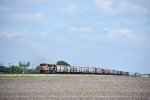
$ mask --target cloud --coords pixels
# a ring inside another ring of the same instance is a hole
[[[21,6],[17,3],[17,4],[14,8],[12,5],[15,2],[10,2],[11,5],[5,3],[0,4],[0,10],[1,16],[12,20],[20,20],[29,21],[41,19],[44,17],[44,11],[38,11],[40,10],[34,11],[33,12],[32,7],[33,6],[29,6],[27,7],[31,8],[30,10],[24,6],[26,5],[24,3],[23,7],[19,7]]]
[[[127,0],[123,0],[121,1],[120,2],[118,8],[120,13],[124,12],[128,13],[141,14],[148,14],[148,10],[145,8],[137,4],[133,4]]]
[[[124,20],[123,19],[123,24],[127,25],[127,27],[134,26],[139,26],[140,28],[144,28],[146,26],[150,23],[149,17],[144,17],[146,18],[128,18]]]
[[[102,33],[96,34],[88,34],[84,33],[80,35],[80,38],[83,40],[89,41],[100,42],[112,43],[122,45],[122,46],[129,45],[143,46],[148,43],[149,40],[150,39],[143,34],[140,34],[132,31],[128,29],[120,28],[122,29],[110,29],[106,31],[104,31],[103,35]]]
[[[3,38],[8,39],[15,38],[23,34],[21,33],[14,32],[10,33],[6,32],[1,32],[0,34],[0,38],[3,39]]]
[[[9,18],[10,16],[10,19],[14,20],[18,20],[29,21],[33,21],[37,20],[35,21],[42,19],[44,17],[44,13],[42,12],[37,12],[33,13],[16,13],[10,14]]]
[[[110,28],[106,27],[105,26],[104,31],[108,31],[109,29]]]
[[[0,5],[0,12],[2,13],[10,11],[11,10],[7,7],[3,5]]]
[[[85,26],[77,27],[73,27],[75,26],[71,27],[70,26],[69,31],[79,33],[87,33],[92,32],[92,28],[90,27]]]
[[[113,42],[120,44],[125,44],[136,45],[141,46],[145,44],[146,42],[147,44],[147,40],[150,40],[143,34],[144,35],[135,32],[128,29],[119,29],[117,30],[110,30],[110,32],[105,36],[108,41]]]
[[[69,41],[70,41],[68,37],[59,36],[55,38],[55,42],[56,40],[58,45],[64,45],[62,46],[69,44],[68,40]]]
[[[60,17],[60,15],[63,16],[70,16],[76,14],[78,10],[78,6],[74,5],[69,4],[71,5],[66,5],[62,7],[60,7],[56,9],[52,9],[50,10],[50,14],[57,15],[57,13]]]
[[[122,38],[126,38],[130,37],[131,34],[129,30],[127,29],[121,29],[117,30],[112,30],[108,33],[107,38],[110,40],[115,40],[120,39],[121,41]]]
[[[67,6],[63,8],[59,9],[59,12],[62,14],[70,15],[74,14],[77,10],[78,9],[77,6],[73,5],[68,5],[70,6]]]
[[[42,32],[41,35],[43,36],[47,36],[49,34],[46,32]]]
[[[105,13],[112,13],[113,9],[112,5],[113,7],[113,3],[109,0],[95,0],[95,3],[100,10]]]
[[[94,0],[94,1],[96,5],[100,11],[106,14],[122,14],[126,13],[135,14],[142,15],[140,14],[145,15],[147,15],[149,13],[148,9],[138,4],[132,2],[132,3],[128,0],[120,0],[117,2],[116,2],[113,0]]]
[[[8,3],[9,5],[9,3],[22,4],[29,4],[42,3],[46,3],[59,2],[64,1],[62,0],[10,0],[12,1],[8,0],[3,0],[4,3]]]

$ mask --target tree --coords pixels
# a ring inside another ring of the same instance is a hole
[[[11,67],[4,67],[4,69],[0,66],[0,70],[1,72],[4,70],[3,74],[4,73],[9,74],[19,74],[23,73],[24,70],[27,74],[36,74],[40,73],[40,71],[39,66],[33,69],[26,69],[28,68],[24,69],[24,66],[16,66],[12,65]],[[2,70],[2,71],[1,71],[1,70]]]
[[[13,73],[18,74],[23,72],[24,70],[25,69],[21,66],[11,66],[10,69],[11,69],[11,73]]]
[[[68,62],[62,61],[57,61],[56,65],[61,65],[70,66],[70,64],[66,63]]]
[[[13,66],[9,67],[5,67],[4,73],[13,74],[18,74],[23,72],[23,67],[19,66]]]
[[[0,64],[0,72],[4,72],[5,68],[5,66],[1,66]]]
[[[4,73],[11,74],[12,73],[11,68],[12,67],[5,67],[5,69]]]

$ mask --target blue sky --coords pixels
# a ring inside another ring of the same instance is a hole
[[[43,62],[51,63],[55,63],[60,60],[66,61],[72,65],[79,66],[99,67],[104,68],[120,70],[132,72],[150,73],[150,7],[150,0],[0,0],[0,62],[5,65],[7,65],[10,63],[17,66],[19,61],[30,61],[33,66],[35,66]]]

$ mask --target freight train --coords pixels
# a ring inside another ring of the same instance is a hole
[[[49,74],[60,74],[58,73],[63,74],[90,74],[105,75],[116,75],[129,76],[133,76],[138,77],[141,75],[138,73],[133,73],[129,72],[121,71],[106,69],[99,68],[93,67],[86,67],[70,66],[61,65],[51,64],[41,63],[39,67],[40,69],[40,73]]]

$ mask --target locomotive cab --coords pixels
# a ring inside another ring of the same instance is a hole
[[[55,73],[56,71],[56,65],[54,64],[49,64],[44,63],[40,64],[40,73]]]

